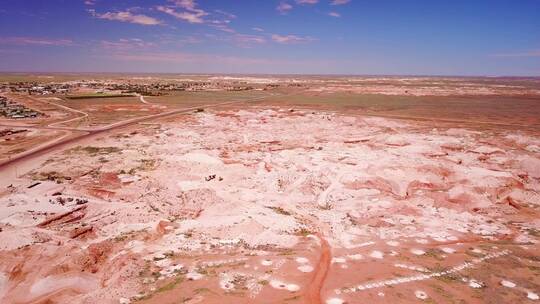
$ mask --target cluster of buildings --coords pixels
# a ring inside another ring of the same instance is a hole
[[[190,81],[170,83],[136,83],[116,81],[94,81],[83,80],[79,81],[73,81],[58,83],[52,83],[20,82],[0,83],[0,91],[29,94],[30,95],[48,95],[52,94],[57,95],[63,95],[82,90],[95,90],[101,92],[111,91],[125,93],[135,93],[148,96],[158,96],[163,94],[168,91],[241,91],[254,90],[255,88],[245,83],[227,82],[223,83],[219,82],[201,81]]]
[[[161,95],[165,92],[170,91],[220,91],[224,90],[229,91],[240,91],[251,90],[255,89],[251,86],[243,84],[231,84],[229,83],[225,84],[214,82],[193,82],[168,83],[151,83],[147,84],[135,83],[119,83],[111,84],[106,87],[108,90],[119,91],[123,93],[135,93],[150,96],[156,96]]]
[[[11,83],[6,83],[0,84],[0,90],[3,91],[13,92],[20,93],[25,93],[31,95],[38,95],[61,94],[65,94],[69,93],[73,86],[65,83],[59,83],[41,84],[34,82],[13,82]]]
[[[0,96],[0,115],[6,117],[15,119],[28,118],[34,118],[43,114],[41,113],[26,107],[24,105],[8,100],[6,97]]]
[[[93,93],[138,94],[149,96],[161,96],[173,91],[188,91],[192,92],[215,91],[240,91],[263,90],[272,90],[277,88],[281,85],[273,83],[263,83],[255,84],[244,81],[240,81],[236,80],[232,81],[223,80],[215,81],[198,81],[194,80],[163,82],[133,82],[128,79],[115,80],[80,80],[54,83],[50,82],[44,83],[30,81],[24,82],[8,82],[0,83],[0,92],[8,92],[32,95],[65,95],[81,93]]]

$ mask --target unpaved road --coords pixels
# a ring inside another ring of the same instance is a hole
[[[41,148],[33,150],[28,153],[24,153],[0,164],[0,169],[4,169],[8,166],[16,162],[51,151],[64,145],[77,141],[88,138],[95,135],[123,127],[150,120],[192,111],[201,107],[192,107],[166,112],[132,119],[116,123],[92,130],[80,130],[86,133],[77,137],[55,142]],[[221,103],[205,107],[209,108],[237,103],[240,101],[236,101],[232,102]]]
[[[152,104],[146,101],[143,95],[139,94],[136,95],[138,96],[140,101],[145,104]]]
[[[7,172],[11,172],[10,176],[3,176],[15,178],[17,177],[13,175],[16,174],[17,170],[7,170],[9,167],[20,164],[24,161],[30,160],[32,158],[37,157],[61,148],[69,144],[93,137],[106,132],[143,122],[189,112],[203,107],[206,108],[211,108],[240,103],[258,101],[267,98],[271,96],[267,96],[249,100],[235,101],[231,101],[201,106],[197,106],[174,110],[166,112],[131,119],[119,122],[102,127],[93,129],[72,129],[73,134],[67,135],[59,139],[54,140],[49,143],[34,149],[22,153],[0,163],[0,170]],[[0,180],[0,186],[6,186]],[[3,178],[2,180],[7,182],[8,178]],[[79,136],[75,133],[82,132]]]
[[[86,112],[78,110],[62,105],[53,102],[43,101],[41,101],[55,106],[56,106],[60,108],[77,114],[81,114],[81,116],[79,116],[63,121],[52,123],[47,126],[51,127],[55,127],[55,126],[83,119],[88,117],[89,116]],[[33,99],[36,100],[38,99]]]
[[[321,292],[330,267],[331,257],[331,252],[330,247],[328,243],[325,238],[320,235],[319,234],[319,238],[321,242],[321,254],[313,276],[312,280],[307,288],[305,299],[305,303],[312,304],[322,304],[321,296]]]

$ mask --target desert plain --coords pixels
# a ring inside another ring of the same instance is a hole
[[[1,95],[8,103],[0,117],[0,303],[354,303],[538,303],[540,287],[540,78],[511,78],[224,75],[3,74],[0,78]]]

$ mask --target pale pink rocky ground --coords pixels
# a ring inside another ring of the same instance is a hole
[[[374,77],[370,78],[362,77],[364,78],[356,78],[325,80],[320,82],[318,86],[311,87],[309,91],[314,92],[330,93],[341,92],[364,94],[399,95],[426,96],[449,96],[458,95],[489,96],[504,95],[508,96],[531,95],[535,96],[540,94],[540,90],[536,86],[530,87],[531,84],[536,84],[536,79],[522,84],[511,84],[491,83],[488,81],[470,81],[473,79],[461,78],[430,78],[422,77],[416,78],[412,77],[402,78],[395,77],[383,78]]]
[[[410,122],[332,112],[288,111],[281,108],[252,108],[208,111],[148,125],[83,143],[49,156],[29,172],[19,172],[20,178],[1,181],[0,209],[0,303],[31,303],[48,299],[53,303],[256,303],[304,302],[313,276],[320,271],[321,239],[329,243],[331,258],[319,298],[325,303],[391,302],[496,303],[517,303],[536,302],[540,291],[540,262],[538,241],[540,234],[540,138],[530,134],[502,131],[497,133],[445,127],[433,128]],[[54,172],[69,179],[61,182],[47,181],[27,190],[39,172]],[[75,212],[52,222],[38,225],[50,217],[79,208]],[[93,153],[80,147],[118,147]],[[67,197],[89,200],[78,205]],[[61,205],[58,196],[67,200]]]

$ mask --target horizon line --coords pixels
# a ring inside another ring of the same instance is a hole
[[[206,73],[202,72],[127,72],[117,71],[113,72],[95,71],[4,71],[0,70],[0,74],[71,74],[105,74],[140,75],[144,74],[151,75],[194,75],[198,76],[213,75],[231,75],[254,76],[310,76],[314,77],[321,76],[348,77],[439,77],[462,78],[540,78],[540,75],[470,75],[448,74],[376,74],[361,74],[321,73],[266,73],[250,72],[246,73],[232,72],[210,72]]]

